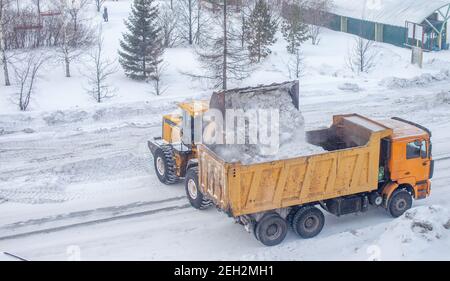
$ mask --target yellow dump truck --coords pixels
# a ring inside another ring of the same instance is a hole
[[[424,127],[399,118],[377,121],[356,114],[335,116],[331,128],[307,132],[307,141],[324,149],[325,153],[270,162],[245,165],[241,163],[228,163],[204,145],[198,145],[198,166],[189,168],[185,180],[186,193],[192,205],[200,209],[202,200],[211,200],[218,209],[226,213],[255,234],[256,239],[268,246],[276,245],[284,241],[290,223],[296,234],[303,238],[310,238],[320,234],[324,224],[324,216],[321,209],[338,216],[366,211],[370,205],[384,207],[394,217],[400,216],[412,206],[412,199],[422,199],[427,197],[430,193],[433,170],[431,132]]]

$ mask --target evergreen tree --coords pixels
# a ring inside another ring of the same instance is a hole
[[[308,39],[309,39],[309,34],[309,29],[307,24],[303,23],[301,15],[302,15],[301,7],[296,4],[292,4],[289,8],[283,21],[281,30],[284,37],[288,44],[287,49],[290,54],[296,54],[302,43]]]
[[[154,0],[134,0],[131,13],[125,24],[128,30],[128,33],[123,34],[123,40],[120,41],[121,51],[119,51],[119,61],[124,69],[127,76],[136,80],[145,80],[154,77],[156,68],[162,61],[163,48],[160,33],[160,28],[158,24],[158,12],[157,8],[154,4]]]
[[[270,12],[269,8],[265,0],[257,0],[255,6],[246,22],[246,43],[247,43],[251,59],[254,62],[259,62],[265,57],[271,53],[270,49],[268,47],[276,42],[275,35],[277,28],[277,23]]]

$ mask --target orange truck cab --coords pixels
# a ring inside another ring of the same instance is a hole
[[[385,199],[390,198],[393,192],[400,187],[410,192],[415,199],[423,199],[430,195],[431,187],[431,183],[430,179],[433,177],[434,165],[432,158],[432,153],[431,132],[427,128],[409,121],[398,118],[394,118],[385,120],[378,121],[393,130],[393,134],[382,140],[382,146],[380,160],[380,187],[383,186],[382,190],[382,194]],[[385,204],[389,200],[384,200]]]

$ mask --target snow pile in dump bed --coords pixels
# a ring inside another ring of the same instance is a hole
[[[446,259],[450,259],[450,211],[444,207],[438,206],[424,206],[409,210],[401,217],[388,224],[385,230],[374,244],[380,247],[380,259],[384,260],[415,259]]]
[[[435,74],[425,73],[419,76],[410,79],[404,78],[391,77],[383,79],[380,83],[380,85],[396,89],[400,88],[423,87],[431,84],[435,82],[450,80],[450,70],[442,70]]]
[[[227,93],[226,108],[231,109],[243,110],[250,120],[258,120],[258,129],[267,125],[271,133],[273,126],[279,133],[278,137],[273,138],[269,137],[273,142],[269,144],[261,142],[260,138],[264,138],[263,142],[267,142],[267,137],[260,136],[258,139],[258,144],[231,144],[210,146],[211,149],[227,162],[239,162],[246,164],[265,162],[310,155],[324,152],[324,150],[320,147],[307,143],[305,138],[304,119],[301,113],[294,105],[289,92],[290,84],[273,90],[264,90],[247,93],[233,92]],[[279,122],[271,119],[271,113],[262,116],[258,112],[272,109],[278,110],[279,114]],[[249,129],[244,126],[236,126],[235,132],[236,136],[240,132],[248,138]],[[270,135],[266,132],[261,135]]]

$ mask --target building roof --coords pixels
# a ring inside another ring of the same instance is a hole
[[[333,0],[332,13],[343,16],[366,20],[368,21],[404,27],[406,21],[417,23],[421,23],[429,16],[441,8],[450,4],[450,0]]]

